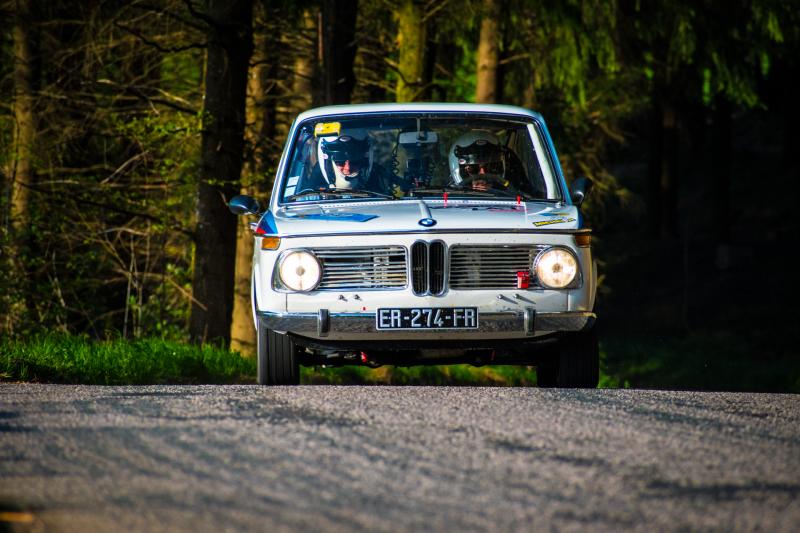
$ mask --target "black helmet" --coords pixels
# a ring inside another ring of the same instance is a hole
[[[322,146],[322,152],[328,156],[334,163],[342,163],[347,160],[354,162],[368,161],[370,146],[368,138],[360,139],[347,135],[343,135],[329,141],[323,139]]]

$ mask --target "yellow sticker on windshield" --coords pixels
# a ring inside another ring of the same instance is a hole
[[[315,137],[326,136],[339,135],[341,128],[341,124],[338,122],[329,122],[327,123],[316,123],[314,133]]]

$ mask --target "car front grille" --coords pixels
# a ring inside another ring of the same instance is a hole
[[[407,285],[406,256],[405,248],[400,246],[382,247],[340,248],[323,248],[313,249],[313,252],[322,264],[323,276],[317,290],[376,289],[390,289],[403,288]]]
[[[531,270],[533,261],[536,255],[547,246],[515,245],[490,245],[468,246],[458,245],[450,248],[450,272],[449,285],[451,289],[465,290],[486,289],[517,289],[517,272]]]
[[[443,242],[439,241],[428,242],[424,241],[417,241],[411,246],[412,276],[412,286],[414,293],[420,295],[429,294],[438,295],[443,293],[445,289],[445,270],[446,248]]]

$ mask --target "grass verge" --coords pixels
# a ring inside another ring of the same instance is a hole
[[[43,334],[22,340],[0,339],[0,381],[116,385],[230,383],[254,383],[257,363],[254,358],[246,358],[236,353],[206,345],[201,347],[158,339],[94,341],[85,337],[56,334]],[[385,366],[375,369],[358,366],[333,368],[301,367],[301,384],[438,385],[509,386],[532,386],[536,384],[536,373],[532,367],[506,366],[494,366],[449,365],[406,367]]]
[[[0,381],[114,385],[234,383],[253,383],[256,375],[256,360],[236,353],[206,345],[201,347],[159,339],[94,341],[84,337],[59,334],[42,334],[23,340],[0,339]],[[532,367],[495,365],[479,367],[468,365],[406,367],[386,366],[375,369],[359,366],[350,366],[335,368],[301,367],[301,384],[376,385],[536,386],[536,371]],[[647,349],[636,351],[625,345],[618,346],[612,343],[613,358],[602,349],[600,388],[611,388],[626,386],[661,386],[665,379],[677,380],[686,379],[683,374],[664,374],[662,360],[669,361],[670,350],[655,354]],[[659,355],[654,361],[652,355]]]
[[[78,336],[50,334],[35,336],[25,340],[0,339],[0,380],[59,383],[115,385],[223,383],[241,383],[252,382],[255,371],[255,360],[243,358],[237,354],[206,345],[201,347],[158,339],[94,341]]]

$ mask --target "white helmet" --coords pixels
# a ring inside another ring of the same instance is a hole
[[[448,157],[451,174],[454,184],[459,185],[476,178],[480,167],[488,178],[503,179],[505,172],[505,159],[503,155],[503,149],[497,137],[485,130],[475,130],[466,133],[459,137],[451,146]]]

